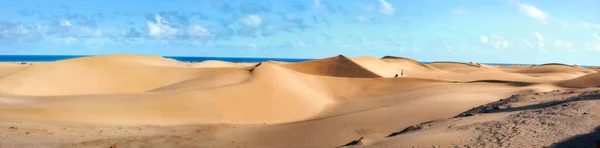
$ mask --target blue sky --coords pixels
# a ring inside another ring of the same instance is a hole
[[[467,61],[509,63],[543,63],[556,62],[586,65],[600,65],[600,2],[596,0],[393,0],[138,0],[119,1],[115,0],[92,1],[70,0],[6,0],[0,2],[0,54],[86,54],[135,53],[174,56],[278,57],[283,58],[322,58],[342,54],[352,57],[366,55],[380,57],[386,55],[402,56],[424,61]]]

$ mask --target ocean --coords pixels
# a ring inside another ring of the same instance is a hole
[[[225,57],[194,57],[172,56],[164,56],[165,58],[169,58],[184,62],[200,62],[208,60],[215,60],[231,62],[262,62],[271,60],[275,61],[290,62],[300,62],[309,60],[313,59],[302,59],[280,58],[259,58]],[[86,55],[0,55],[0,62],[50,62],[54,61],[70,59],[74,58],[87,57]]]

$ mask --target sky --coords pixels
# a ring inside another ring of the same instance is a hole
[[[588,65],[600,65],[600,0],[385,0],[129,0],[125,1],[111,0],[93,1],[71,0],[2,0],[0,4],[0,55],[88,55],[126,53],[171,56],[306,58],[320,58],[336,56],[340,54],[351,57],[364,56],[379,57],[389,55],[412,58],[421,61],[447,61],[495,63],[520,63],[524,64],[557,63]]]

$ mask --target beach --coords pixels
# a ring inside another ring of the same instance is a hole
[[[300,62],[265,61],[258,63],[236,63],[223,61],[185,62],[153,55],[114,54],[75,58],[51,62],[29,63],[0,63],[0,147],[226,147],[268,147],[305,148],[336,147],[346,145],[350,147],[509,147],[543,147],[547,146],[570,147],[589,147],[596,140],[600,123],[599,95],[600,75],[598,68],[554,63],[538,65],[488,65],[475,62],[436,62],[425,64],[409,58],[390,56],[380,58],[367,56],[357,57],[336,56]]]

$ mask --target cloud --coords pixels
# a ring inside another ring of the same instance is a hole
[[[131,28],[124,30],[121,32],[121,36],[131,38],[138,38],[142,36],[142,33],[138,31],[134,28]]]
[[[196,37],[205,37],[212,36],[212,34],[205,28],[199,25],[193,25],[189,27],[188,32],[189,36]]]
[[[240,20],[246,25],[250,27],[257,27],[261,26],[262,22],[262,20],[260,16],[256,15],[249,15],[245,17]]]
[[[319,0],[315,0],[313,1],[315,8],[321,8],[322,6],[321,1]]]
[[[27,35],[33,32],[34,30],[31,29],[23,24],[19,23],[4,22],[0,22],[0,38],[5,37],[9,37],[22,36]]]
[[[156,38],[167,37],[172,37],[176,35],[178,31],[176,28],[170,27],[166,21],[159,15],[155,15],[154,22],[150,21],[147,22],[148,34],[148,35]]]
[[[600,51],[600,43],[594,43],[590,44],[586,44],[585,47],[586,47],[585,49],[589,51]]]
[[[547,13],[532,5],[526,4],[521,4],[523,3],[519,4],[518,5],[520,10],[528,16],[541,21],[546,22],[547,17],[548,19],[548,15]]]
[[[381,5],[380,8],[380,12],[386,15],[394,15],[395,11],[395,9],[393,7],[388,1],[384,0],[377,0],[379,1]]]
[[[489,38],[485,36],[481,36],[479,37],[479,41],[484,44],[488,44],[494,48],[495,49],[504,49],[508,47],[509,45],[509,41],[504,38],[500,36],[493,34]]]
[[[534,35],[533,35],[537,40],[536,44],[538,49],[542,52],[544,53],[548,53],[548,52],[545,48],[545,44],[546,46],[544,39],[544,37],[538,32],[534,32]]]
[[[486,44],[484,43],[488,43],[488,38],[485,36],[480,36],[479,38],[480,42]]]
[[[64,26],[67,27],[71,26],[71,25],[70,21],[66,20],[61,20],[60,22],[60,26]]]
[[[597,24],[588,22],[572,23],[564,22],[560,22],[560,26],[566,28],[575,28],[592,29],[600,29],[600,24]]]
[[[452,13],[455,15],[460,15],[458,16],[462,15],[466,15],[470,14],[470,11],[469,11],[465,9],[459,8],[454,8],[456,9],[452,9]]]
[[[500,36],[492,34],[491,37],[491,39],[490,44],[496,49],[503,49],[507,48],[509,44],[508,40],[507,40],[504,38]]]
[[[535,49],[534,45],[529,41],[524,39],[523,41],[522,39],[523,44],[530,49]]]
[[[594,33],[593,36],[595,39],[600,40],[600,36],[596,33]]]
[[[600,25],[598,24],[591,23],[587,22],[582,22],[584,28],[589,29],[600,29]]]
[[[538,32],[536,32],[534,33],[535,37],[539,40],[537,41],[544,41],[544,39],[542,35]]]
[[[561,40],[555,40],[554,45],[555,48],[559,49],[574,50],[572,49],[573,45],[569,42]]]
[[[48,40],[59,43],[69,45],[74,43],[78,41],[78,39],[73,37],[60,37],[58,38],[48,38]]]

